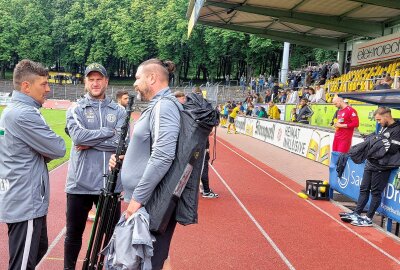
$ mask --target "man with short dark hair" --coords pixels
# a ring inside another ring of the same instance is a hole
[[[46,216],[48,212],[50,191],[47,163],[52,160],[63,157],[66,150],[64,140],[53,132],[45,121],[39,110],[50,90],[48,83],[48,72],[41,64],[28,60],[22,60],[15,67],[13,77],[14,90],[12,96],[12,101],[3,111],[0,120],[0,222],[7,222],[9,242],[9,269],[26,269],[33,270],[46,253],[48,247],[47,226]]]
[[[388,107],[379,107],[374,113],[375,120],[379,123],[381,127],[377,135],[373,135],[375,143],[373,144],[374,149],[368,149],[372,154],[367,159],[362,180],[360,187],[360,194],[357,203],[357,205],[353,213],[347,213],[341,217],[343,221],[351,222],[352,225],[364,227],[367,226],[372,226],[372,219],[381,202],[382,197],[382,193],[387,185],[391,173],[394,168],[398,168],[400,163],[400,122],[393,119],[391,111]],[[371,193],[371,202],[366,216],[360,216],[369,199]],[[372,156],[378,153],[383,157],[375,158]]]
[[[83,99],[79,100],[76,105],[67,111],[67,128],[73,143],[71,151],[65,190],[67,194],[66,229],[66,236],[64,246],[64,269],[75,269],[76,262],[82,245],[82,237],[85,227],[88,214],[93,205],[97,205],[102,189],[106,187],[108,164],[111,154],[115,153],[120,136],[122,126],[125,119],[125,110],[105,95],[108,84],[107,70],[97,62],[88,66],[85,71],[85,88],[88,92]],[[120,215],[120,202],[115,213],[114,221],[116,222]],[[116,186],[115,193],[120,193],[123,189],[119,180]]]
[[[116,94],[117,103],[124,109],[127,107],[129,100],[129,95],[128,91],[124,90],[119,90]]]

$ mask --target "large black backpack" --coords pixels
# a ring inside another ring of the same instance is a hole
[[[180,111],[181,120],[175,159],[167,173],[157,186],[151,197],[145,207],[150,216],[150,231],[157,233],[163,233],[168,225],[170,218],[175,218],[180,224],[185,225],[197,223],[197,216],[199,185],[205,150],[208,137],[214,126],[219,125],[219,115],[217,110],[199,94],[191,93],[187,95],[187,102],[183,105],[184,110]],[[175,217],[171,216],[175,213]]]

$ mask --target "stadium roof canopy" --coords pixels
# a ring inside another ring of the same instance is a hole
[[[387,106],[396,109],[400,109],[400,89],[393,89],[391,90],[378,90],[363,92],[354,92],[338,93],[339,97],[350,99],[380,106]]]
[[[400,24],[400,0],[267,0],[190,0],[187,15],[189,22],[189,33],[196,23],[226,29],[253,34],[270,39],[302,45],[328,49],[338,50],[340,44],[357,37],[367,37],[374,38],[384,35],[384,29]]]

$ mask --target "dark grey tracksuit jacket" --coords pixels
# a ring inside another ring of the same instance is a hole
[[[65,143],[63,139],[54,133],[46,123],[39,110],[42,105],[32,98],[18,91],[14,91],[12,95],[12,102],[3,110],[0,120],[0,222],[13,223],[29,220],[47,215],[49,203],[49,177],[46,163],[53,159],[59,158],[65,156]]]

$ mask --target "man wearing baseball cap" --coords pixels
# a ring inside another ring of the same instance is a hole
[[[64,269],[75,269],[76,263],[82,244],[82,237],[89,212],[93,205],[97,205],[101,190],[106,185],[108,169],[108,164],[111,154],[115,153],[125,116],[125,110],[105,95],[108,84],[107,70],[100,64],[92,63],[86,67],[84,81],[87,94],[79,101],[75,107],[71,107],[67,112],[67,128],[73,143],[71,151],[65,190],[67,194],[66,229],[66,236],[64,246]],[[115,190],[116,194],[122,191],[122,184],[118,182]],[[115,223],[120,215],[120,203],[115,215]]]

